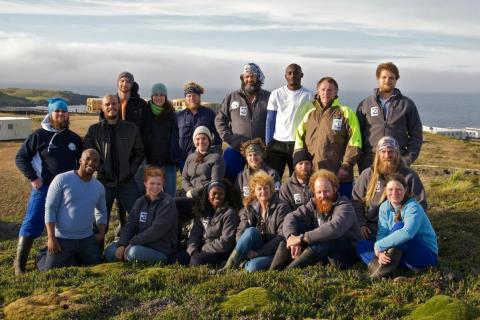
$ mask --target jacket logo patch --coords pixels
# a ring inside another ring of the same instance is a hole
[[[201,221],[204,228],[206,230],[209,223],[209,220],[206,218],[202,218]]]
[[[331,129],[335,131],[341,131],[342,125],[342,118],[334,118],[332,122],[332,127]]]
[[[239,103],[238,101],[234,101],[232,102],[230,107],[232,111],[238,109],[239,107]]]
[[[280,189],[281,185],[281,183],[279,182],[275,182],[274,187],[276,192],[277,191]]]
[[[72,142],[68,144],[68,148],[72,151],[75,151],[77,149],[76,145]]]
[[[142,212],[144,211],[140,212],[139,221],[140,222],[145,223],[147,220],[148,212]]]
[[[248,110],[246,106],[241,106],[240,109],[240,116],[247,116],[248,112]]]
[[[295,204],[300,204],[302,203],[302,199],[301,194],[296,193],[292,196],[294,196],[294,200]]]
[[[376,188],[376,190],[375,190],[377,193],[382,191],[381,184],[381,182],[379,181],[377,181]]]
[[[249,188],[250,187],[246,186],[244,187],[243,188],[243,196],[245,197],[249,196]]]
[[[376,106],[374,107],[373,107],[369,110],[371,110],[371,117],[377,117],[379,114],[379,108],[380,107]]]

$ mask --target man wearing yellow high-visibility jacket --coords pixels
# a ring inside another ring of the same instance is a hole
[[[358,120],[355,113],[351,108],[340,104],[337,94],[338,92],[338,85],[335,79],[329,77],[321,78],[317,85],[317,93],[314,100],[305,108],[300,109],[307,110],[296,130],[295,137],[295,151],[302,149],[306,149],[313,157],[313,166],[314,170],[323,169],[329,170],[337,174],[340,182],[339,193],[351,198],[354,175],[353,177],[353,168],[357,160],[361,153],[362,145],[360,128]]]

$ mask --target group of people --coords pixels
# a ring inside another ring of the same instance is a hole
[[[240,74],[241,88],[227,95],[217,113],[201,104],[202,86],[191,81],[184,85],[186,108],[177,113],[168,99],[167,87],[161,83],[152,85],[150,101],[146,102],[138,94],[139,87],[131,73],[123,72],[117,77],[117,93],[103,96],[99,122],[90,126],[83,140],[69,129],[68,103],[60,98],[49,99],[48,112],[39,129],[27,138],[16,156],[17,166],[31,182],[32,190],[25,216],[20,230],[15,265],[16,274],[23,274],[34,239],[40,236],[46,226],[48,238],[47,249],[36,258],[40,271],[63,266],[96,264],[101,261],[134,260],[196,265],[209,264],[227,269],[241,267],[249,271],[301,267],[317,263],[329,263],[345,269],[360,259],[368,265],[369,274],[373,277],[389,275],[399,266],[418,270],[437,265],[438,252],[436,235],[428,218],[426,196],[421,180],[410,165],[418,157],[423,140],[421,121],[415,104],[395,87],[400,72],[391,62],[379,64],[376,73],[378,86],[372,95],[361,102],[356,111],[340,103],[338,82],[329,76],[318,80],[315,93],[302,86],[303,71],[299,65],[290,63],[285,72],[286,85],[271,92],[262,89],[266,77],[256,63],[245,64]],[[118,203],[120,228],[115,240],[103,249],[114,200]],[[177,190],[177,167],[181,170],[182,191]],[[354,165],[359,167],[359,178],[354,182]],[[282,182],[285,167],[289,168],[289,178]]]

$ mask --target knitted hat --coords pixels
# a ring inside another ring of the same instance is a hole
[[[57,97],[53,97],[53,98],[48,99],[48,113],[51,113],[57,110],[62,110],[66,112],[68,112],[68,106],[67,101],[62,98]]]
[[[185,83],[183,87],[184,89],[184,94],[185,96],[190,93],[194,93],[200,95],[204,93],[204,88],[198,84],[192,81],[188,81],[190,82]]]
[[[294,153],[293,158],[293,164],[295,168],[296,164],[302,161],[309,161],[311,162],[313,158],[311,154],[305,149],[302,149]]]
[[[387,136],[383,136],[379,141],[377,145],[377,151],[381,151],[388,147],[398,150],[399,150],[399,145],[397,141],[393,137]]]
[[[194,130],[193,137],[193,141],[195,145],[195,139],[196,135],[201,134],[202,134],[206,135],[209,139],[210,143],[211,143],[213,139],[210,131],[207,127],[203,126],[199,126]]]
[[[117,80],[117,84],[118,82],[121,78],[127,78],[132,85],[134,82],[134,78],[133,74],[129,73],[131,72],[123,71],[125,72],[122,72],[118,75]]]
[[[167,96],[167,90],[166,86],[162,83],[157,83],[153,85],[151,91],[151,96],[155,95],[156,94],[160,94],[166,96]]]

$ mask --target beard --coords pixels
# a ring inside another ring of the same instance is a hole
[[[295,170],[295,174],[297,177],[298,178],[304,181],[304,182],[308,181],[311,175],[311,171]]]
[[[245,94],[250,95],[254,94],[260,91],[261,85],[261,83],[257,81],[255,84],[246,84],[242,78],[241,83],[241,89]]]
[[[50,119],[50,123],[52,127],[58,130],[61,130],[69,128],[69,118],[66,118],[62,120],[53,120],[51,117]]]
[[[330,213],[333,207],[333,203],[332,199],[317,199],[319,198],[315,199],[315,204],[318,212],[323,213],[321,214],[326,214]]]
[[[378,165],[379,173],[383,175],[388,175],[394,173],[398,171],[399,164],[399,160],[397,159],[391,159],[393,160],[381,161],[379,163],[379,167]]]

